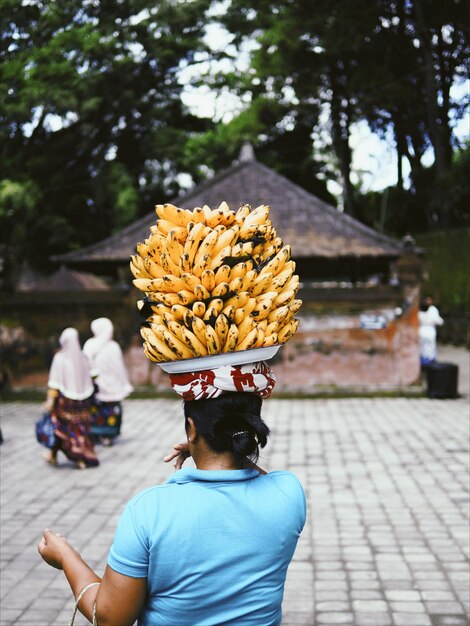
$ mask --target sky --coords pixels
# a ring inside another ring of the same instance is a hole
[[[351,126],[350,143],[352,151],[352,181],[355,185],[360,181],[362,192],[379,191],[389,186],[395,185],[397,181],[397,157],[392,136],[383,139],[371,132],[366,122],[362,121]],[[197,70],[182,70],[180,79],[185,85],[183,100],[193,114],[227,122],[241,112],[246,104],[234,95],[227,92],[220,94],[213,93],[206,85],[196,88],[188,85],[192,77],[209,70],[209,64],[202,62]],[[207,28],[206,41],[214,51],[236,49],[231,46],[228,33],[218,24],[212,24]],[[454,128],[455,135],[462,140],[469,140],[470,118],[468,116],[457,123]],[[464,93],[470,94],[470,82],[468,79],[464,84],[452,86],[450,95],[452,99],[461,98]],[[250,48],[248,44],[242,51],[235,62],[237,67],[242,70],[248,68]],[[327,189],[339,199],[343,188],[334,181],[328,181]],[[432,147],[423,155],[422,164],[429,167],[434,161]],[[408,161],[403,159],[403,171],[405,188],[409,182],[408,176],[410,171]],[[219,64],[215,69],[222,70],[224,66]]]

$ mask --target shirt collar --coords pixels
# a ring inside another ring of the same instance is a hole
[[[167,481],[167,483],[173,483],[182,484],[192,482],[238,482],[248,480],[257,477],[260,473],[254,468],[234,470],[203,470],[192,468],[182,468],[174,473]]]

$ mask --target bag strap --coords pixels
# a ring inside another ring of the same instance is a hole
[[[79,603],[84,595],[91,587],[99,585],[101,583],[96,581],[85,586],[81,591],[77,597],[71,619],[70,620],[68,626],[74,626],[76,614],[77,614],[78,608]],[[93,613],[92,617],[93,621],[93,626],[98,626],[96,619],[96,601],[93,606]]]

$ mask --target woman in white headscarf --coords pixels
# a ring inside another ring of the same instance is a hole
[[[121,348],[113,338],[114,327],[110,319],[102,317],[92,321],[91,328],[94,336],[85,342],[83,351],[89,360],[97,389],[95,395],[95,401],[92,410],[92,433],[94,437],[105,445],[111,445],[116,437],[120,434],[122,419],[122,401],[132,392],[133,388],[129,381]]]
[[[90,366],[81,349],[77,330],[71,327],[64,330],[59,338],[60,350],[54,355],[49,374],[46,408],[51,411],[55,430],[56,444],[50,451],[46,459],[51,464],[57,465],[57,452],[61,451],[80,468],[98,466],[99,462],[96,456],[91,438],[91,424],[90,409],[94,389],[90,371]]]

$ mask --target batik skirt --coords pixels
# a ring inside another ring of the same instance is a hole
[[[93,437],[116,437],[120,434],[122,419],[122,406],[120,402],[106,402],[100,401],[95,398],[91,408],[92,424],[91,429]]]
[[[98,466],[99,462],[94,449],[91,434],[91,398],[83,400],[71,400],[59,394],[55,402],[53,413],[53,417],[56,423],[56,428],[55,432],[57,443],[55,447],[60,450],[71,460],[75,462],[83,461],[87,467]]]

